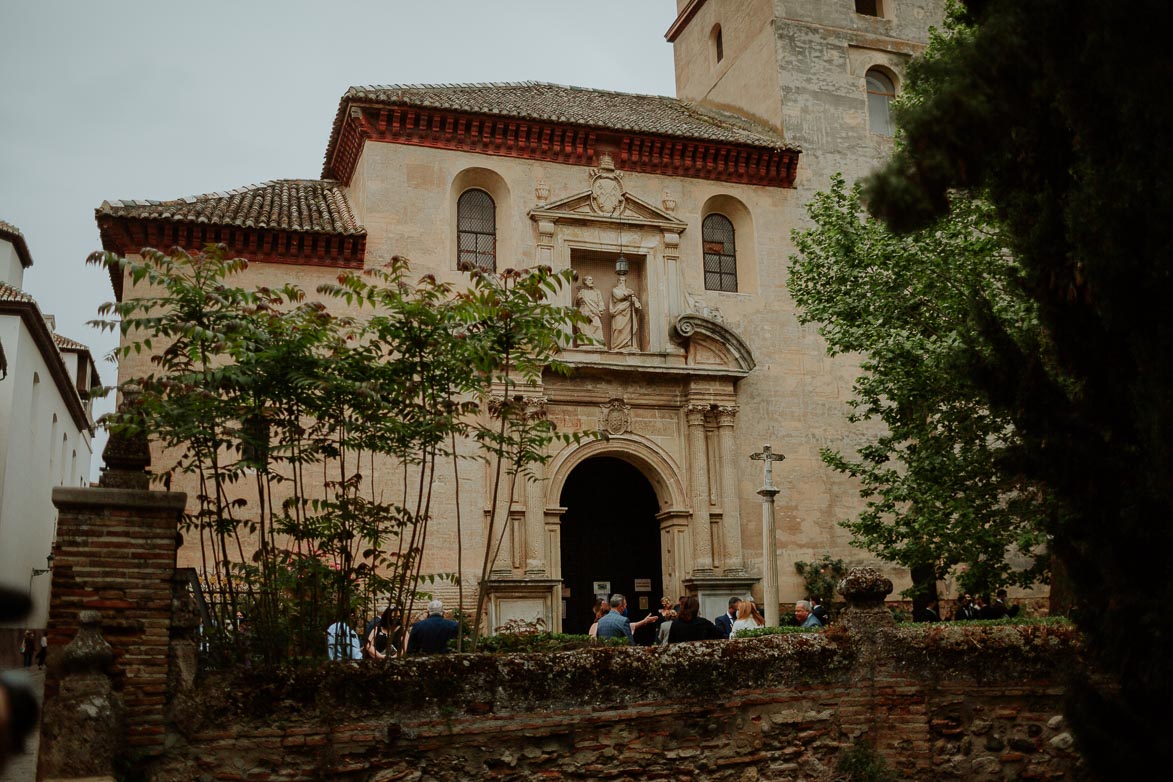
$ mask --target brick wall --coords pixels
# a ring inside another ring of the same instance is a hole
[[[175,568],[177,524],[186,500],[185,494],[101,488],[56,488],[52,495],[59,514],[48,627],[50,656],[45,688],[47,700],[53,697],[59,688],[62,673],[54,658],[76,634],[79,611],[89,608],[101,612],[101,633],[114,650],[113,683],[127,707],[127,755],[140,756],[161,752],[164,743],[173,580]]]
[[[1077,639],[1069,626],[1026,627],[902,626],[866,639],[839,629],[820,634],[687,644],[664,649],[604,648],[558,654],[502,656],[468,655],[269,672],[256,670],[200,682],[200,717],[145,769],[158,782],[186,780],[522,780],[654,779],[703,780],[829,779],[840,752],[869,741],[901,779],[1082,779],[1086,776],[1061,716],[1062,672],[1075,658]]]

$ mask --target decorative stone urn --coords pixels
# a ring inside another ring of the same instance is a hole
[[[837,586],[837,590],[846,600],[848,605],[840,615],[840,620],[848,631],[869,635],[882,628],[894,626],[895,622],[891,613],[884,605],[884,601],[893,590],[893,583],[875,568],[869,567],[852,568],[848,574]]]

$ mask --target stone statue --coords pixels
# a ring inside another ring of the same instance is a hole
[[[639,312],[643,307],[633,291],[626,287],[626,277],[621,275],[616,286],[612,291],[612,299],[610,309],[611,318],[610,335],[610,347],[612,351],[639,352]]]
[[[604,309],[601,293],[594,287],[593,277],[586,276],[576,296],[575,303],[580,313],[588,318],[588,322],[579,325],[579,335],[590,339],[576,340],[576,344],[602,348],[606,343],[603,332],[602,316]]]

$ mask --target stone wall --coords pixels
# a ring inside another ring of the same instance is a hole
[[[851,633],[839,626],[823,633],[679,645],[668,648],[602,648],[557,654],[501,656],[465,655],[282,671],[247,670],[234,677],[209,677],[201,683],[198,716],[168,738],[169,750],[144,768],[152,780],[292,780],[641,779],[711,780],[828,779],[841,752],[867,741],[902,779],[1081,779],[1086,777],[1060,713],[1063,670],[1075,660],[1075,631],[1064,625],[1000,626],[918,625]]]

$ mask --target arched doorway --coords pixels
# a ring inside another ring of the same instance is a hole
[[[606,582],[609,593],[620,592],[628,598],[629,618],[634,622],[657,609],[663,593],[660,531],[656,515],[660,509],[654,488],[638,469],[621,459],[602,456],[587,459],[572,470],[562,490],[560,505],[566,509],[561,522],[561,567],[565,606],[563,633],[586,633],[591,623],[595,583]],[[651,643],[655,632],[653,623],[637,635],[637,642]]]

